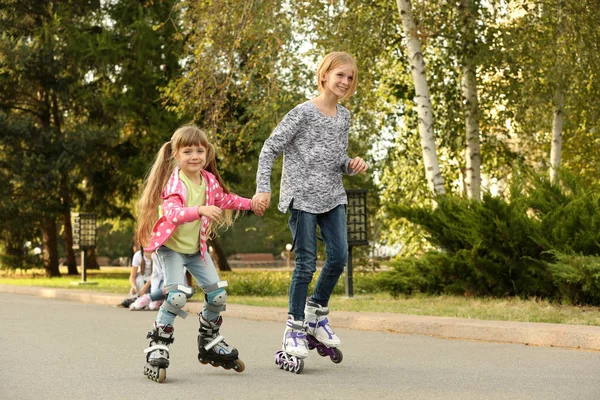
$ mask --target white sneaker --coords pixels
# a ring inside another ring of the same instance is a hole
[[[309,351],[303,321],[296,321],[290,316],[287,321],[282,343],[282,350],[288,354],[300,358],[304,358],[308,357]]]
[[[338,347],[341,342],[339,338],[335,333],[328,320],[327,316],[329,313],[328,307],[324,307],[312,301],[308,300],[305,309],[305,316],[307,323],[306,333],[316,338],[320,342],[328,347]]]

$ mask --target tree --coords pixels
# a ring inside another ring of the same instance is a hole
[[[426,77],[425,64],[421,48],[420,42],[416,34],[417,29],[412,16],[412,8],[409,0],[397,0],[397,4],[403,28],[408,42],[407,46],[409,58],[411,66],[411,72],[415,87],[415,100],[417,104],[417,111],[419,115],[419,133],[421,140],[421,146],[423,154],[423,161],[426,172],[427,180],[429,186],[432,192],[438,194],[444,194],[445,190],[437,156],[435,138],[434,134],[432,109]]]
[[[466,171],[465,184],[468,197],[477,201],[481,200],[481,162],[479,128],[479,123],[478,119],[479,111],[479,105],[477,91],[477,80],[476,69],[477,65],[475,59],[476,32],[475,15],[477,14],[478,0],[461,0],[459,7],[462,18],[462,25],[461,29],[463,46],[461,63],[462,71],[461,85],[464,107],[464,116],[466,128]]]

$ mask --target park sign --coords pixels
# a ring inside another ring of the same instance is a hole
[[[367,215],[366,200],[367,190],[365,189],[351,189],[346,191],[348,199],[347,210],[347,238],[349,246],[353,246],[368,245],[367,234]]]
[[[348,261],[346,275],[346,295],[353,298],[352,255],[352,250],[353,246],[368,245],[367,234],[367,189],[350,189],[346,191],[348,202],[346,210],[347,230],[348,252]]]
[[[82,278],[81,282],[75,282],[75,284],[94,284],[97,282],[87,282],[86,263],[86,250],[96,248],[97,234],[96,213],[72,213],[73,250],[81,250],[81,270]]]
[[[73,243],[72,249],[77,250],[84,250],[96,247],[97,234],[96,217],[96,213],[72,213],[72,221]]]

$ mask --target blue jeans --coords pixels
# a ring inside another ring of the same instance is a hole
[[[347,262],[348,252],[346,218],[346,212],[345,205],[341,205],[323,214],[314,214],[290,208],[291,215],[289,219],[289,224],[293,239],[296,265],[291,280],[289,299],[289,314],[297,320],[304,320],[304,310],[308,292],[308,287],[316,270],[316,260],[317,240],[316,229],[318,224],[326,249],[326,260],[315,287],[311,300],[323,306],[327,306],[331,295],[342,273]]]
[[[161,246],[156,252],[163,268],[164,276],[164,286],[168,286],[172,284],[180,284],[187,285],[184,267],[189,271],[201,288],[203,288],[216,283],[220,280],[215,267],[209,254],[205,253],[205,262],[201,257],[200,252],[193,254],[182,254],[170,249],[165,246]],[[156,320],[157,324],[162,325],[168,324],[173,325],[175,319],[175,315],[160,308]],[[209,311],[205,309],[202,313],[203,317],[209,321],[215,321],[221,315],[217,312]]]

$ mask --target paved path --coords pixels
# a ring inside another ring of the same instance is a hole
[[[421,316],[387,313],[333,311],[330,316],[334,327],[349,329],[424,335],[433,337],[505,343],[512,343],[600,351],[600,327],[558,324],[475,320],[458,318]],[[97,304],[114,305],[121,303],[123,295],[101,293],[87,291],[6,285],[0,284],[0,292],[22,294]],[[280,322],[286,320],[287,310],[281,308],[257,307],[227,304],[227,316],[252,320]],[[201,302],[191,302],[186,307],[187,312],[198,313],[201,309]]]
[[[280,370],[273,364],[273,354],[281,340],[282,323],[226,317],[222,331],[229,342],[239,348],[247,368],[242,374],[202,365],[196,359],[197,317],[176,320],[176,340],[171,349],[171,362],[165,383],[160,384],[147,380],[142,373],[146,332],[156,314],[149,312],[132,312],[118,307],[4,293],[0,293],[2,360],[0,367],[0,398],[23,400],[36,399],[132,399],[136,398],[181,399],[345,399],[461,399],[512,399],[600,399],[600,356],[598,352],[456,340],[444,340],[422,336],[337,329],[343,340],[344,362],[335,364],[313,352],[307,361],[304,374],[296,375]]]

